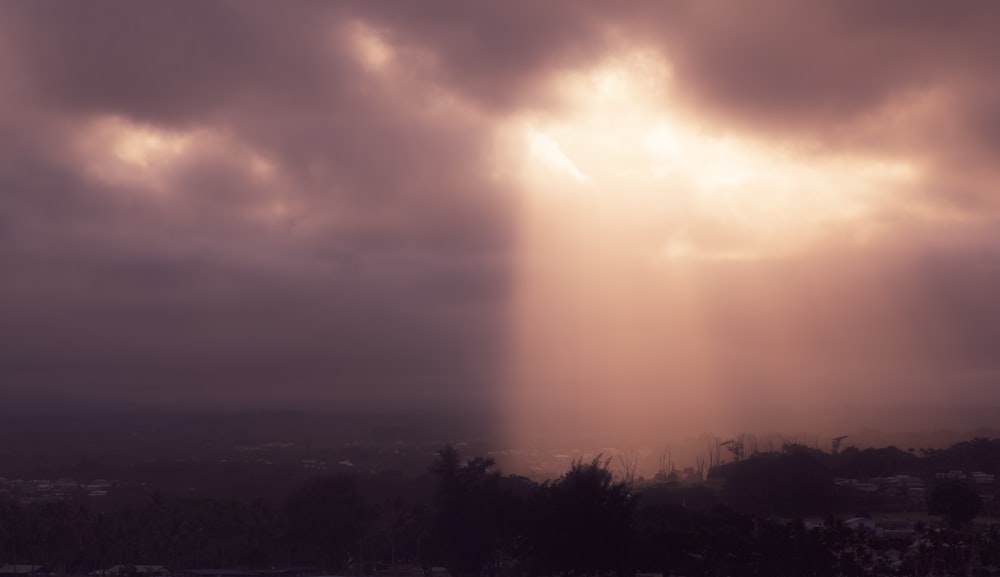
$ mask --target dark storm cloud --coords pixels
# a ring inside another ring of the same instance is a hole
[[[33,95],[61,109],[78,113],[111,113],[128,115],[145,121],[178,124],[197,123],[247,101],[262,99],[286,106],[315,106],[318,102],[334,98],[349,87],[349,66],[331,46],[335,40],[335,14],[317,4],[304,4],[295,10],[266,10],[260,5],[239,6],[226,2],[181,2],[158,6],[141,6],[117,1],[67,6],[47,2],[9,8],[11,20],[7,27],[19,42],[16,48],[27,81],[32,83]]]
[[[694,104],[708,112],[757,125],[808,132],[826,124],[859,119],[920,89],[943,89],[960,93],[963,98],[975,98],[996,83],[989,73],[994,65],[990,56],[1000,45],[994,32],[998,8],[986,3],[970,3],[952,7],[931,2],[842,2],[816,6],[780,0],[732,6],[721,2],[654,4],[630,14],[648,41],[663,47],[684,90],[691,94]]]
[[[148,9],[121,3],[71,6],[42,4],[5,7],[9,76],[20,80],[4,108],[3,234],[4,298],[3,376],[9,386],[57,391],[87,388],[93,395],[180,401],[190,398],[325,398],[385,402],[439,401],[443,394],[479,394],[496,381],[502,359],[509,242],[509,204],[494,184],[481,181],[483,138],[476,126],[446,113],[427,113],[419,85],[407,94],[379,89],[350,51],[345,16],[319,4],[286,11],[247,5],[184,3]],[[93,152],[105,143],[80,128],[105,118],[122,118],[130,127],[163,133],[206,130],[224,143],[206,146],[172,164],[155,179],[101,179],[92,173],[108,159]],[[264,184],[247,172],[247,160],[230,149],[244,145],[269,160],[279,177]],[[273,218],[259,215],[277,201],[288,207]]]

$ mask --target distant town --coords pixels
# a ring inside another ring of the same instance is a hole
[[[98,428],[63,422],[61,434],[41,435],[38,423],[4,423],[0,468],[0,576],[43,575],[238,577],[353,575],[389,577],[457,576],[616,575],[995,575],[1000,569],[999,438],[975,437],[942,447],[856,447],[850,437],[698,436],[701,450],[678,464],[672,450],[503,446],[480,432],[438,422],[425,428],[388,419],[369,425],[278,413],[105,421]],[[16,441],[27,434],[38,439],[32,452]]]

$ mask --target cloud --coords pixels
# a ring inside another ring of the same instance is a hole
[[[10,130],[2,145],[16,161],[4,167],[4,283],[6,325],[3,367],[7,382],[70,390],[89,389],[95,396],[160,397],[218,399],[308,397],[386,402],[439,401],[443,395],[480,395],[496,381],[503,350],[503,320],[510,238],[508,200],[495,182],[484,181],[482,121],[443,89],[418,78],[376,78],[346,48],[344,32],[353,22],[332,10],[265,11],[219,3],[210,5],[184,4],[150,12],[112,3],[75,14],[44,5],[10,8],[18,79],[18,97],[1,114]]]
[[[695,383],[711,393],[684,392],[695,403],[739,389],[803,399],[849,395],[886,400],[906,391],[929,402],[947,396],[949,383],[960,383],[968,399],[987,399],[1000,323],[992,306],[997,270],[997,87],[991,55],[997,52],[992,5],[941,6],[923,2],[844,2],[820,7],[778,0],[742,5],[707,2],[454,2],[271,5],[241,2],[176,2],[154,6],[106,1],[82,6],[37,2],[0,7],[0,256],[0,316],[9,329],[0,339],[0,374],[13,387],[176,402],[323,398],[378,402],[470,396],[493,402],[513,380],[588,382],[601,405],[595,376],[619,375],[647,405],[650,383]],[[619,83],[640,77],[630,93]]]

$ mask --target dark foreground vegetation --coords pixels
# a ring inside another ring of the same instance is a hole
[[[405,565],[415,571],[446,566],[452,575],[632,575],[639,572],[685,575],[857,575],[996,574],[1000,563],[1000,533],[985,515],[995,515],[996,474],[1000,464],[1000,440],[977,439],[945,450],[917,454],[892,448],[827,452],[791,444],[774,451],[734,454],[731,462],[713,464],[705,481],[681,480],[672,470],[654,482],[624,482],[606,456],[577,461],[558,479],[537,483],[523,477],[501,475],[490,458],[464,456],[449,445],[440,450],[423,477],[321,475],[306,481],[276,504],[263,500],[196,498],[154,493],[139,502],[99,511],[71,499],[34,503],[0,502],[0,564],[37,564],[54,573],[83,574],[117,565],[126,573],[141,565],[156,564],[197,575],[222,574],[217,568],[265,569],[314,574],[399,575]]]

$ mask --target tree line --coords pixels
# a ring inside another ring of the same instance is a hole
[[[305,483],[276,505],[260,500],[187,499],[154,494],[144,503],[101,513],[68,501],[29,505],[0,504],[0,561],[15,563],[41,563],[60,572],[80,574],[114,565],[163,564],[173,569],[307,567],[328,573],[369,575],[391,564],[447,567],[453,575],[633,575],[637,570],[698,575],[860,575],[871,569],[862,533],[845,528],[835,520],[837,501],[831,470],[822,454],[793,447],[716,467],[709,476],[721,480],[719,492],[703,487],[640,487],[615,478],[609,457],[575,462],[562,477],[540,483],[499,472],[491,458],[462,456],[454,447],[444,446],[429,467],[431,489],[425,497],[371,499],[362,492],[364,479],[348,475],[319,476]],[[932,504],[958,528],[978,511],[980,504],[962,483],[942,483],[931,497]],[[820,516],[830,521],[823,531],[807,530],[800,519],[808,515]]]

